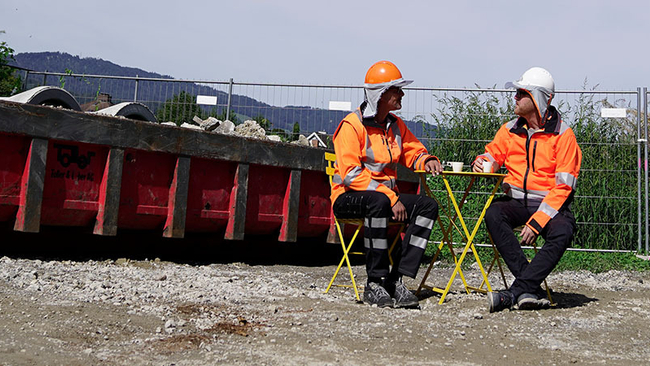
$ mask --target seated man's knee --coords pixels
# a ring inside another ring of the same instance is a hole
[[[488,208],[486,211],[485,216],[485,221],[487,226],[489,227],[496,223],[500,220],[502,216],[502,212],[501,205],[497,202],[493,202]]]
[[[551,219],[547,225],[545,236],[547,241],[550,240],[552,241],[557,240],[564,242],[567,246],[573,237],[575,226],[573,221],[559,214],[555,218]]]
[[[392,207],[390,199],[385,194],[376,192],[379,194],[374,194],[372,198],[368,203],[368,216],[377,217],[385,217],[390,215],[392,211]]]
[[[426,196],[422,196],[420,200],[421,210],[421,214],[429,218],[434,219],[437,217],[438,213],[438,205],[435,199]]]

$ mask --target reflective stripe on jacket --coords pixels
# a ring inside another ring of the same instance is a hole
[[[478,156],[496,165],[495,171],[502,165],[507,169],[507,175],[503,182],[503,189],[508,196],[522,200],[528,205],[539,204],[538,209],[526,224],[538,235],[545,226],[560,210],[574,192],[581,164],[582,154],[572,130],[561,118],[560,113],[550,105],[548,119],[542,130],[528,131],[525,119],[520,117],[505,124],[498,131],[493,141],[486,145],[484,154]]]
[[[429,155],[426,149],[418,139],[409,130],[403,120],[393,114],[389,114],[385,125],[380,125],[371,118],[363,119],[361,109],[349,114],[342,120],[333,136],[333,140],[336,157],[335,172],[332,182],[331,199],[332,205],[338,196],[347,191],[378,191],[387,195],[393,205],[398,201],[398,194],[396,170],[398,162],[413,170],[423,170],[426,161],[436,157]]]

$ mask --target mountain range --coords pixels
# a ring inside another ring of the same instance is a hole
[[[31,71],[43,71],[65,73],[165,79],[170,79],[169,83],[162,81],[139,81],[137,88],[134,80],[122,80],[118,83],[94,78],[59,78],[51,76],[45,78],[40,75],[30,75],[25,82],[26,88],[44,84],[59,86],[65,80],[65,89],[81,102],[94,100],[99,92],[108,93],[114,101],[131,101],[134,97],[134,90],[137,90],[137,100],[147,105],[154,113],[168,100],[181,91],[195,95],[214,95],[220,101],[228,101],[228,94],[205,84],[175,81],[172,88],[159,86],[162,84],[172,84],[173,77],[132,67],[121,66],[109,61],[97,58],[84,58],[60,52],[17,53],[12,65]],[[270,105],[246,96],[233,94],[231,98],[231,110],[242,120],[261,115],[272,123],[272,127],[292,131],[295,121],[300,123],[302,133],[308,134],[317,130],[333,134],[339,122],[349,112],[315,108],[308,106],[289,106],[279,107]],[[421,137],[423,128],[421,123],[406,121],[407,125],[416,136]],[[218,112],[225,113],[225,107],[220,103]]]

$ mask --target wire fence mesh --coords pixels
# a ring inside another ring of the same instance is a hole
[[[573,247],[602,250],[643,250],[647,250],[647,120],[646,116],[648,91],[602,91],[585,89],[576,91],[558,91],[553,102],[575,133],[584,155],[573,208],[579,225]],[[297,85],[238,83],[231,81],[203,81],[29,72],[24,77],[24,89],[40,85],[54,85],[68,90],[86,110],[97,110],[103,107],[97,101],[107,99],[112,103],[136,101],[148,106],[160,122],[171,121],[178,124],[191,121],[196,116],[204,119],[210,116],[239,123],[252,118],[267,130],[267,134],[278,134],[288,141],[295,140],[299,134],[307,135],[315,131],[331,136],[343,117],[363,101],[363,88],[358,86],[324,85]],[[402,108],[398,113],[418,138],[442,161],[463,161],[467,167],[493,137],[500,125],[515,117],[512,91],[496,89],[406,88]],[[474,186],[465,206],[467,223],[472,228],[491,183],[485,181]],[[443,196],[444,189],[439,181],[429,180],[435,194]],[[484,229],[475,242],[489,243],[489,239]],[[464,182],[451,180],[459,191]],[[615,111],[616,117],[610,117],[603,111]],[[206,99],[210,102],[203,105],[196,102]]]

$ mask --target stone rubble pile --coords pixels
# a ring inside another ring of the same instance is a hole
[[[248,120],[237,126],[232,122],[228,120],[222,121],[213,117],[209,117],[204,120],[197,116],[194,116],[191,122],[183,122],[179,127],[204,131],[209,131],[228,135],[232,135],[250,138],[280,142],[282,141],[281,137],[276,135],[266,135],[266,131],[254,120]],[[290,143],[305,146],[310,146],[309,142],[305,136],[301,134],[297,140]],[[177,126],[175,122],[164,122],[160,124],[166,125]]]

